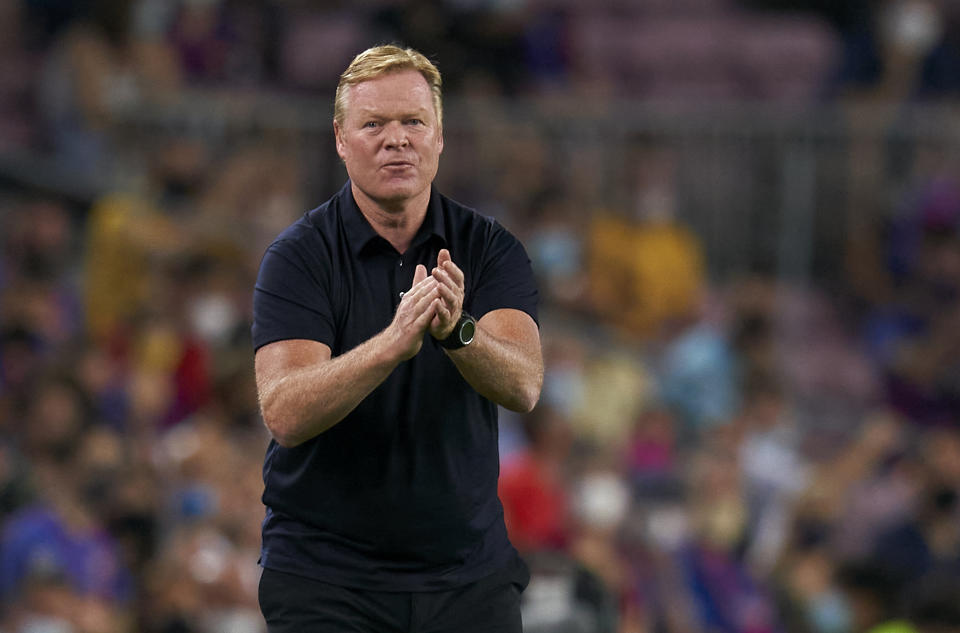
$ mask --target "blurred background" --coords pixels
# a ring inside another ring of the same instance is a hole
[[[512,539],[534,571],[524,602],[526,630],[533,633],[944,633],[960,631],[960,115],[960,3],[955,0],[493,0],[309,2],[297,0],[0,0],[0,630],[4,633],[258,633],[264,630],[256,605],[262,456],[268,440],[257,410],[249,334],[252,286],[262,251],[279,230],[332,195],[347,177],[335,154],[330,121],[336,79],[353,55],[373,44],[399,41],[434,58],[444,75],[446,147],[437,183],[443,192],[498,219],[525,242],[539,280],[546,374],[542,400],[532,415],[501,415],[501,494]]]

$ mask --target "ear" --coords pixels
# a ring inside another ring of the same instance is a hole
[[[438,147],[438,153],[442,153],[444,145],[443,130],[441,126],[438,135],[438,141],[437,139]]]
[[[335,137],[336,150],[341,160],[345,161],[345,147],[342,136],[343,132],[342,128],[336,120],[333,121],[333,126]]]

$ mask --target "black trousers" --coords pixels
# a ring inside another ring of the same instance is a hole
[[[434,592],[382,592],[348,588],[269,569],[263,569],[259,587],[260,607],[271,633],[521,633],[520,596],[529,580],[529,571],[520,559],[506,568],[471,584],[451,590]]]

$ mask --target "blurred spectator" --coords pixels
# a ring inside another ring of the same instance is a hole
[[[956,70],[960,67],[960,50],[951,27],[958,16],[949,3],[932,0],[887,0],[869,4],[870,15],[854,23],[846,35],[845,52],[838,74],[837,82],[843,94],[868,99],[878,99],[895,102],[916,99],[927,99],[957,94],[960,87]]]
[[[154,6],[150,12],[155,23],[151,28],[168,42],[180,71],[187,82],[198,85],[227,87],[237,89],[271,83],[276,77],[278,69],[278,48],[283,34],[278,32],[279,22],[278,8],[272,3],[214,0],[183,0],[168,7]],[[141,5],[150,4],[150,0],[141,0]],[[141,14],[146,13],[141,6]]]
[[[141,37],[132,28],[131,11],[135,3],[109,0],[95,0],[83,19],[65,26],[47,56],[45,67],[39,81],[38,100],[50,145],[64,166],[99,182],[105,182],[99,170],[110,169],[117,157],[111,153],[109,125],[117,111],[147,102],[166,99],[178,88],[179,80],[169,51],[161,41]]]
[[[9,273],[6,279],[0,282],[0,302],[3,306],[3,315],[0,319],[7,328],[28,330],[40,346],[49,349],[68,340],[78,332],[77,327],[80,317],[80,307],[78,280],[70,266],[77,247],[74,227],[66,204],[54,199],[37,199],[19,204],[12,209],[5,223],[7,230],[3,238],[4,251],[2,258]]]
[[[601,580],[582,565],[566,556],[553,552],[533,552],[524,556],[531,571],[531,580],[523,595],[523,614],[524,630],[528,633],[610,633],[617,631],[616,604]]]
[[[89,478],[77,479],[66,460],[48,460],[34,464],[32,471],[45,497],[15,512],[8,520],[3,529],[0,565],[0,590],[5,600],[16,602],[23,588],[29,588],[33,579],[57,579],[78,596],[86,596],[117,605],[129,600],[132,588],[128,570],[124,567],[116,543],[99,520],[91,503],[99,491],[93,487],[95,482]]]
[[[602,318],[617,326],[630,336],[641,338],[651,337],[696,313],[703,283],[703,261],[698,241],[695,236],[672,219],[672,192],[654,187],[638,193],[638,219],[619,217],[600,217],[594,219],[589,231],[588,262],[589,282],[594,308]]]
[[[800,542],[792,544],[780,561],[781,567],[774,581],[779,593],[777,604],[786,630],[813,633],[845,633],[853,630],[852,614],[846,597],[835,582],[836,563],[826,545],[810,535],[797,536]]]
[[[575,432],[584,439],[603,448],[621,447],[627,441],[632,429],[632,424],[642,410],[655,398],[657,385],[654,373],[645,365],[646,358],[625,348],[615,349],[606,346],[595,350],[585,360],[582,370],[581,380],[582,390],[578,405],[570,417]]]
[[[187,79],[197,81],[219,81],[226,77],[232,34],[230,30],[231,25],[225,20],[226,14],[220,0],[187,0],[179,3],[179,9],[171,29],[171,44],[177,54],[181,69]]]
[[[583,233],[587,223],[583,216],[577,214],[570,201],[559,191],[548,191],[535,198],[527,221],[533,226],[533,232],[526,240],[532,264],[545,300],[574,311],[585,310],[587,306],[587,286],[584,268]]]
[[[888,401],[910,419],[923,424],[947,424],[955,422],[960,400],[960,389],[955,382],[960,345],[954,325],[960,305],[960,198],[955,182],[933,181],[925,186],[916,203],[908,207],[891,236],[889,245],[891,274],[894,280],[894,292],[887,302],[873,306],[864,329],[871,352],[883,370]]]
[[[691,439],[713,428],[729,423],[739,404],[740,395],[737,390],[739,379],[737,364],[727,339],[713,327],[706,323],[690,325],[665,344],[660,360],[659,374],[664,401],[675,410],[682,420],[681,434],[687,439]]]
[[[907,613],[910,621],[919,633],[949,633],[960,628],[960,582],[955,574],[945,573],[935,573],[927,576],[910,589],[907,600]]]
[[[626,462],[634,494],[640,498],[656,500],[676,494],[680,486],[680,471],[681,463],[679,430],[676,417],[671,409],[662,405],[652,404],[637,416],[635,424],[626,446]]]
[[[895,568],[888,567],[870,560],[848,562],[838,570],[839,583],[846,595],[851,609],[851,627],[853,631],[868,633],[912,633],[917,630],[904,617],[904,609],[899,598],[904,587],[904,579]]]
[[[38,56],[30,49],[25,26],[24,3],[18,2],[7,2],[0,5],[0,71],[0,152],[7,152],[17,149],[26,149],[38,142],[36,122],[31,101],[32,78],[38,62]]]
[[[801,452],[802,431],[797,424],[796,416],[785,396],[776,384],[758,378],[746,385],[740,421],[743,426],[739,455],[745,496],[748,507],[751,544],[746,556],[754,568],[768,574],[780,557],[789,532],[790,510],[795,500],[809,485],[810,469]]]
[[[811,538],[822,539],[830,544],[834,552],[845,559],[860,559],[867,556],[880,533],[890,528],[912,509],[918,488],[918,472],[908,454],[911,438],[900,420],[886,411],[880,410],[863,421],[854,437],[838,446],[832,456],[823,457],[813,470],[810,484],[803,494],[798,509],[796,522]]]
[[[706,629],[741,633],[779,631],[781,627],[773,598],[768,589],[761,584],[740,556],[747,536],[747,506],[731,456],[722,441],[718,446],[699,452],[691,473],[688,511],[691,518],[691,539],[679,554],[687,589],[691,595],[700,625]]]
[[[597,612],[597,631],[614,631],[619,626],[627,627],[634,626],[632,622],[620,620],[625,615],[631,615],[622,608],[634,592],[633,581],[629,565],[625,562],[621,531],[629,514],[631,501],[629,487],[619,474],[604,463],[603,454],[597,456],[597,462],[589,466],[573,487],[571,536],[569,548],[572,557],[599,579],[603,585],[606,605]]]
[[[149,190],[143,195],[116,192],[104,196],[95,202],[89,213],[85,249],[85,308],[88,335],[96,342],[114,348],[123,348],[137,318],[142,318],[148,305],[156,305],[161,309],[164,296],[158,295],[164,287],[163,280],[157,278],[162,274],[165,261],[182,252],[185,246],[180,229],[173,220],[165,215],[163,203],[175,205],[179,196],[187,195],[200,166],[198,155],[203,149],[182,149],[188,141],[176,142],[166,144],[152,161],[154,168],[150,174]]]
[[[421,46],[445,69],[445,94],[479,134],[465,132],[451,115],[443,187],[523,232],[541,286],[545,376],[542,403],[523,423],[528,442],[503,458],[500,491],[511,535],[530,563],[533,578],[524,598],[525,625],[532,632],[952,633],[958,629],[960,420],[960,179],[948,102],[960,91],[960,10],[941,0],[830,3],[819,0],[613,0],[581,6],[569,2],[311,3],[268,0],[15,1],[0,4],[0,547],[0,631],[86,633],[263,632],[255,609],[264,445],[248,342],[251,279],[268,240],[305,210],[310,190],[339,171],[323,109],[299,99],[333,81],[346,59],[375,39]],[[796,153],[813,156],[813,276],[801,281],[767,273],[783,229],[776,207],[797,192]],[[766,108],[779,97],[796,113],[824,96],[829,100],[809,121]],[[942,105],[946,116],[912,119],[903,105]],[[834,130],[831,107],[860,105]],[[830,251],[835,229],[850,237],[841,254]],[[840,38],[844,47],[833,74],[825,73]],[[636,95],[674,100],[663,111]],[[830,266],[848,260],[845,278]]]
[[[187,165],[182,168],[195,179],[192,183],[199,213],[192,231],[196,236],[203,251],[216,256],[233,270],[243,266],[250,267],[253,260],[258,260],[274,235],[303,212],[302,167],[296,159],[296,145],[286,136],[261,143],[252,143],[235,151],[217,166]],[[209,171],[209,182],[197,177]]]
[[[872,552],[872,558],[882,564],[898,571],[904,582],[912,584],[928,573],[936,572],[953,574],[960,578],[960,507],[957,500],[957,480],[941,480],[929,477],[926,485],[920,490],[914,514],[901,517],[900,522],[890,527],[879,535]]]
[[[499,482],[499,495],[504,507],[505,520],[511,542],[521,552],[564,548],[567,539],[568,483],[565,476],[572,437],[568,422],[560,412],[546,405],[540,405],[524,418],[524,429],[528,444],[526,449],[502,464]]]

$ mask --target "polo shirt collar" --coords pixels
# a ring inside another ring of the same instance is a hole
[[[359,255],[367,248],[378,242],[387,243],[375,230],[360,210],[354,198],[349,179],[338,195],[347,241],[355,255]],[[431,194],[426,215],[411,243],[411,248],[418,246],[435,236],[446,245],[445,224],[440,195],[435,188],[431,185]]]

